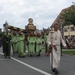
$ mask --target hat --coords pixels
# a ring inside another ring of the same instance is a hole
[[[56,22],[52,25],[54,26],[55,25],[59,25],[58,22]]]

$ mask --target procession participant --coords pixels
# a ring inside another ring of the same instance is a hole
[[[54,73],[55,71],[55,74],[58,74],[58,70],[57,69],[59,66],[61,54],[61,53],[60,49],[61,51],[60,47],[60,43],[61,41],[63,45],[67,50],[67,46],[65,42],[62,38],[60,31],[58,30],[58,26],[59,24],[58,23],[54,23],[53,27],[54,29],[55,30],[51,33],[50,31],[49,33],[47,43],[48,41],[48,46],[52,47],[52,52],[50,54],[50,58],[51,68]]]
[[[12,43],[13,55],[16,54],[17,54],[17,32],[15,31],[13,31],[12,37],[12,41],[11,39]]]
[[[28,52],[30,56],[32,56],[34,52],[35,48],[35,38],[36,40],[34,32],[31,32],[28,37]]]
[[[5,33],[2,38],[2,39],[4,43],[4,47],[5,51],[4,49],[5,57],[6,59],[8,57],[10,60],[10,54],[11,46],[10,42],[11,38],[11,35],[7,29]]]
[[[40,33],[37,33],[36,36],[36,55],[39,56],[40,56],[40,54],[42,47],[42,38]]]
[[[26,52],[25,41],[24,42],[25,37],[23,33],[24,32],[19,31],[19,35],[17,37],[18,42],[17,40],[18,44],[17,46],[18,48],[18,56],[21,57],[25,57],[26,56]]]
[[[3,30],[2,37],[2,50],[5,57],[5,45],[4,36],[5,32]]]
[[[5,56],[5,48],[4,50],[5,47],[4,46],[3,35],[6,33],[1,31],[3,30],[0,29],[0,47],[2,47],[2,51]]]
[[[48,47],[47,39],[48,37],[48,31],[47,29],[44,36],[45,46],[45,52],[46,56],[49,56]]]
[[[2,45],[2,32],[0,28],[0,48]]]

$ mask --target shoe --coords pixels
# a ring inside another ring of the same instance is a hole
[[[41,53],[41,50],[38,52]]]
[[[52,71],[55,72],[55,68],[53,68]]]
[[[20,55],[17,57],[22,57]]]
[[[39,54],[36,56],[40,56],[40,52]]]
[[[29,56],[32,57],[32,54]]]
[[[22,58],[25,58],[25,56],[22,56]]]
[[[55,67],[55,74],[57,75],[58,73],[58,71]]]

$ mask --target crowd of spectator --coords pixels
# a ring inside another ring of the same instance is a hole
[[[66,38],[65,41],[68,47],[68,49],[75,49],[75,38]]]

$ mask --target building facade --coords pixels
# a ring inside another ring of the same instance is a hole
[[[65,26],[64,29],[64,37],[67,38],[75,38],[75,29],[74,25],[67,25],[69,26]]]
[[[64,26],[63,23],[64,25],[64,21],[61,16],[61,15],[65,13],[65,11],[67,11],[72,7],[67,7],[69,8],[66,8],[62,10],[54,21],[52,25],[51,26],[56,22],[60,23],[59,24],[59,28],[61,32],[63,37],[66,38],[75,38],[75,26],[73,25],[68,25]],[[75,5],[74,6],[75,8]]]

